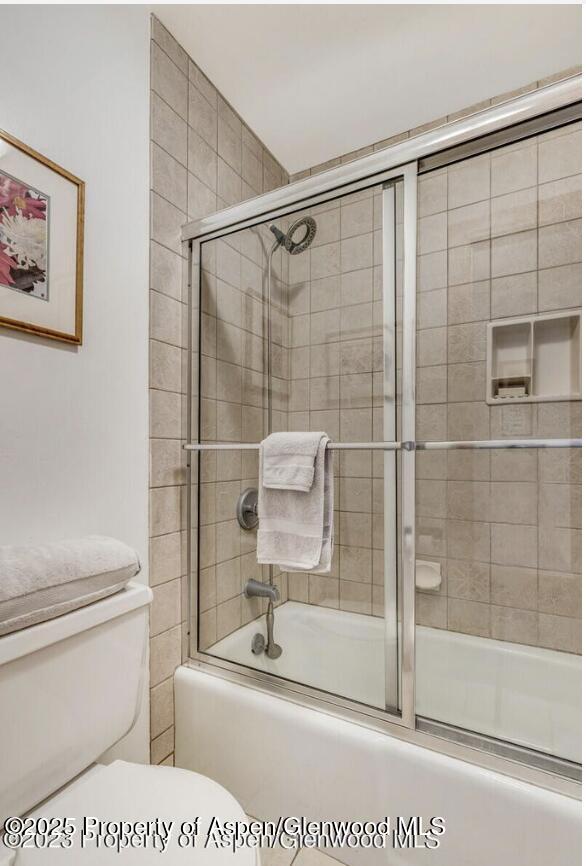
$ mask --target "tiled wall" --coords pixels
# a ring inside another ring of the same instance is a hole
[[[287,177],[280,166],[156,18],[152,19],[151,53],[151,140],[150,403],[151,468],[150,477],[150,570],[154,599],[151,611],[150,674],[151,698],[151,762],[172,764],[174,743],[173,672],[187,652],[187,597],[185,460],[182,445],[186,435],[187,385],[187,316],[186,273],[187,251],[179,242],[182,224],[287,182]],[[239,479],[241,469],[230,470],[227,458],[221,465],[230,478]]]
[[[310,250],[289,258],[289,335],[291,359],[288,424],[291,430],[324,430],[337,441],[369,441],[382,438],[382,371],[381,228],[382,198],[379,186],[306,211],[317,221],[317,232]],[[335,553],[330,575],[288,573],[289,599],[369,614],[383,612],[383,485],[381,456],[365,450],[334,453],[335,479]]]
[[[579,134],[568,128],[522,146],[513,146],[421,178],[419,187],[420,229],[418,265],[417,437],[432,439],[493,438],[578,435],[580,403],[549,403],[491,408],[485,403],[486,323],[492,319],[580,306],[579,226],[580,206]],[[580,515],[579,454],[572,451],[514,452],[432,452],[417,455],[417,558],[440,561],[443,578],[439,592],[417,592],[417,619],[422,624],[576,652],[580,645],[579,519]],[[368,414],[366,405],[358,414],[343,407],[337,338],[320,347],[319,328],[312,337],[311,320],[320,316],[322,303],[337,335],[345,306],[358,312],[363,302],[373,302],[373,340],[377,340],[377,303],[380,296],[380,267],[362,282],[366,270],[353,272],[352,294],[341,294],[340,257],[334,244],[341,235],[339,202],[319,229],[333,246],[328,266],[335,271],[322,280],[312,278],[311,256],[298,264],[299,302],[292,296],[290,428],[316,427],[318,419],[333,437],[354,438],[348,427],[341,435],[342,418]],[[289,574],[289,598],[364,612],[382,612],[382,543],[376,529],[381,489],[376,470],[371,474],[368,454],[340,454],[337,538],[342,551],[348,550],[344,575],[339,557],[331,577]],[[373,146],[295,175],[295,181],[441,124],[577,72],[570,70],[545,81],[533,84]],[[372,388],[355,398],[372,402],[372,438],[380,438],[377,381],[373,377]],[[327,353],[331,368],[325,378],[310,364],[312,352]],[[355,528],[356,551],[344,543]],[[362,246],[368,248],[368,225],[364,223]],[[370,438],[366,422],[357,438]]]
[[[581,125],[572,125],[422,176],[419,183],[419,265],[418,300],[417,437],[423,439],[485,439],[580,436],[580,401],[492,405],[486,403],[487,321],[575,308],[581,306],[581,165]],[[462,632],[574,652],[580,651],[580,495],[578,454],[572,451],[431,452],[417,454],[417,554],[440,560],[444,577],[440,592],[417,593],[418,622]]]

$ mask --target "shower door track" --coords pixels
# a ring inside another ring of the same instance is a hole
[[[398,442],[385,431],[389,442],[331,442],[329,447],[335,450],[375,450],[400,454],[403,468],[403,530],[400,538],[403,554],[402,588],[403,640],[401,704],[400,714],[366,705],[318,689],[211,656],[191,645],[191,666],[391,734],[398,738],[575,798],[580,797],[579,765],[503,742],[416,717],[414,685],[415,622],[414,527],[414,459],[417,450],[548,448],[581,447],[581,439],[537,439],[424,442],[415,440],[415,280],[417,224],[417,176],[430,166],[430,158],[467,144],[472,155],[476,141],[483,150],[491,134],[498,134],[498,146],[523,138],[529,122],[533,131],[552,129],[552,118],[557,111],[560,125],[578,116],[581,99],[581,74],[450,123],[312,177],[262,195],[186,225],[181,232],[188,254],[188,297],[190,321],[199,304],[199,267],[202,243],[328,200],[382,183],[404,180],[405,195],[403,390],[402,434]],[[259,449],[259,443],[202,443],[194,440],[191,428],[199,429],[199,415],[187,413],[188,484],[196,483],[199,460],[192,466],[191,455],[211,451]],[[199,331],[189,333],[189,354],[197,358],[197,370],[188,363],[188,395],[193,394],[192,377],[200,378],[199,353],[201,319],[199,315]],[[197,633],[197,599],[193,597],[189,580],[191,640]],[[192,550],[188,531],[188,559],[191,574],[197,573],[198,564],[191,565]],[[188,527],[192,527],[191,496],[188,490]]]

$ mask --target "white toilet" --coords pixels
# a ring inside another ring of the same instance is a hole
[[[245,814],[235,799],[218,784],[199,774],[171,767],[139,765],[118,761],[105,766],[94,762],[131,729],[137,717],[147,669],[148,614],[152,593],[148,587],[132,582],[119,593],[58,618],[0,637],[0,828],[8,816],[69,818],[75,822],[71,848],[17,847],[13,853],[0,841],[0,864],[22,865],[59,863],[92,864],[196,864],[204,866],[259,866],[261,860],[255,848],[241,847],[234,854],[230,848],[203,847],[210,820],[247,822]],[[173,821],[164,855],[155,829],[141,837],[149,840],[147,847],[125,848],[121,854],[92,839],[93,823],[83,827],[83,817],[106,821]],[[200,820],[195,848],[193,823],[198,816]]]

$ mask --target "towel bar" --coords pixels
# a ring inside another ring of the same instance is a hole
[[[559,439],[527,439],[493,440],[429,441],[347,442],[329,442],[326,447],[332,450],[380,450],[384,451],[443,450],[506,449],[541,448],[582,448],[582,438],[566,439]],[[184,449],[188,451],[259,450],[261,443],[201,443],[191,442],[184,445]]]

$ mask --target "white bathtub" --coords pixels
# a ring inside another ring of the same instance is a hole
[[[581,658],[571,654],[417,626],[416,651],[416,708],[418,715],[575,761],[580,762],[581,714]],[[275,639],[283,648],[283,655],[277,660],[251,653],[252,636],[265,628],[264,621],[254,621],[215,644],[209,652],[219,657],[265,671],[376,707],[384,707],[384,621],[379,618],[287,601],[275,611]]]

